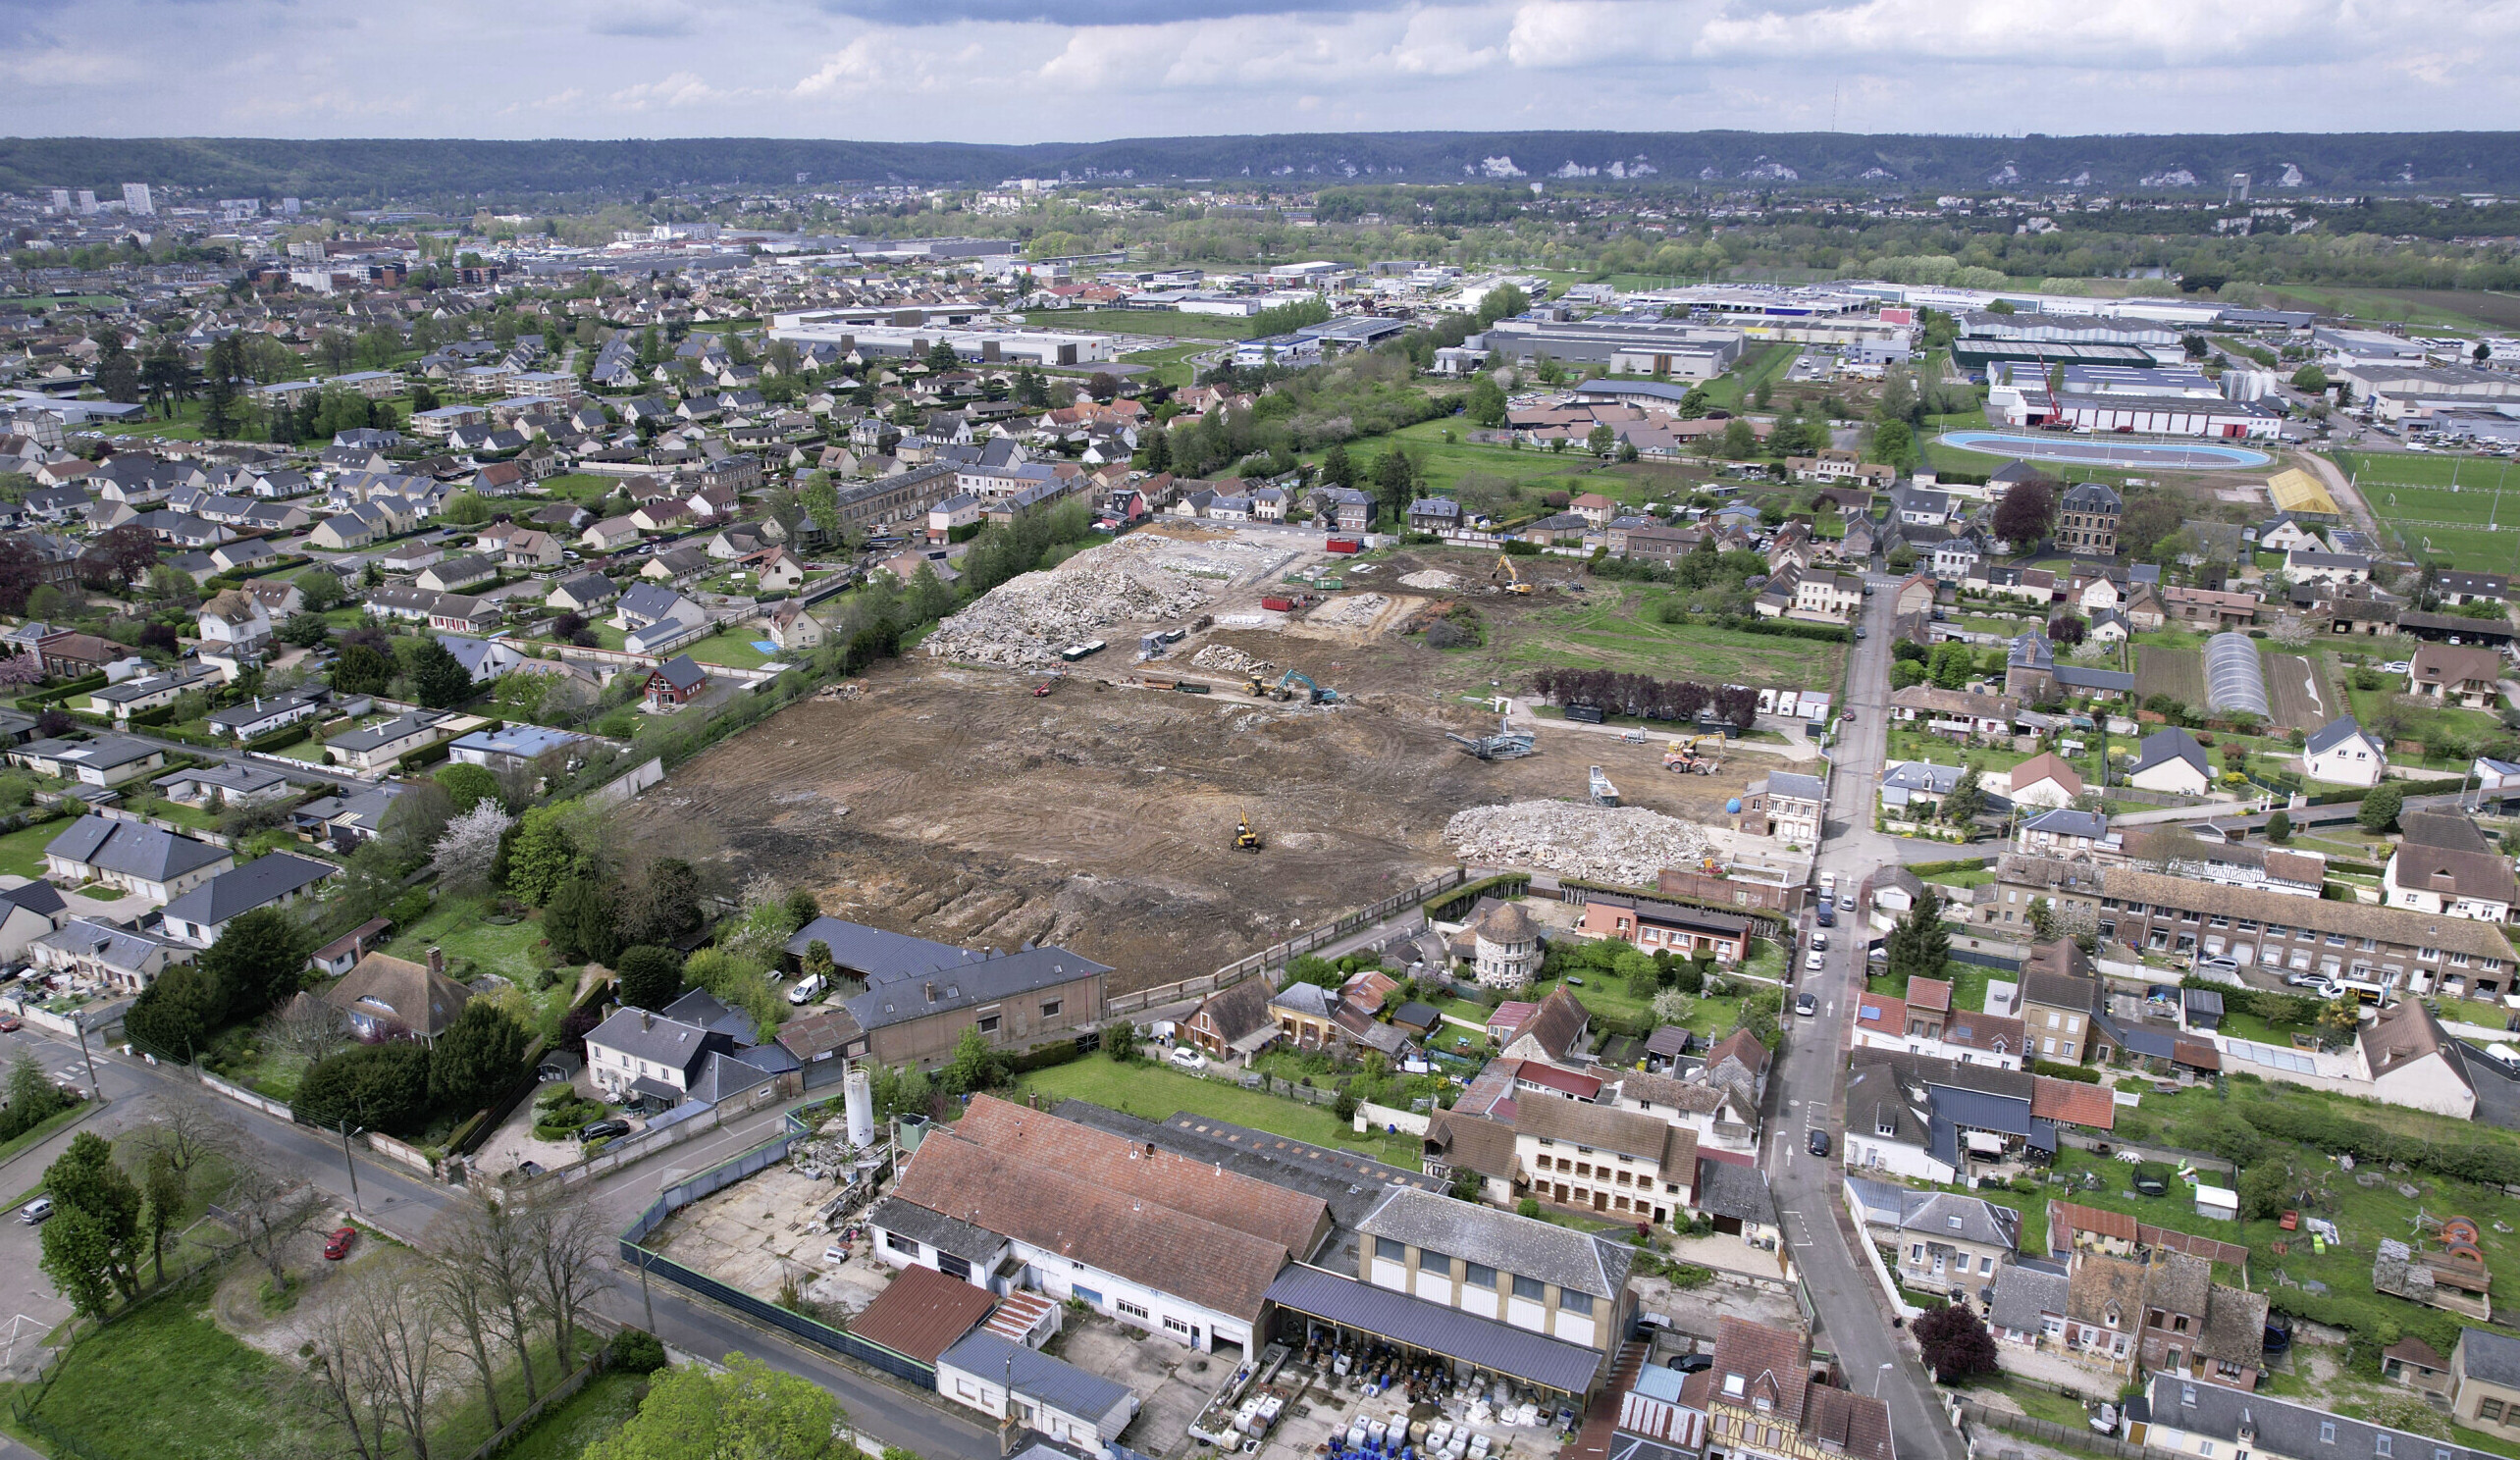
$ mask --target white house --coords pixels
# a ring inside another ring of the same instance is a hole
[[[2448,1049],[2449,1037],[2421,1000],[2403,999],[2361,1027],[2353,1050],[2356,1076],[2370,1083],[2376,1097],[2385,1103],[2425,1110],[2462,1120],[2473,1118],[2477,1096],[2457,1056]]]
[[[216,942],[232,919],[264,907],[289,907],[321,886],[337,869],[325,861],[277,851],[238,867],[218,874],[166,904],[163,928],[167,935],[194,947],[207,948]]]
[[[2205,795],[2212,785],[2210,760],[2204,748],[2184,729],[2173,726],[2155,732],[2141,740],[2137,756],[2127,770],[2127,783],[2141,789],[2177,794]]]
[[[2305,770],[2311,780],[2368,788],[2377,785],[2387,770],[2386,755],[2378,738],[2363,731],[2351,715],[2333,720],[2308,736],[2304,748]]]
[[[243,654],[257,652],[270,639],[274,629],[268,614],[258,599],[233,588],[219,592],[201,604],[197,620],[197,631],[204,648]]]
[[[1092,1374],[981,1328],[968,1334],[936,1359],[938,1394],[999,1420],[1007,1419],[1011,1410],[1023,1426],[1064,1443],[1098,1452],[1125,1430],[1139,1406],[1129,1387]]]

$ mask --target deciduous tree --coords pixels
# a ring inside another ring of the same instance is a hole
[[[1918,1318],[1912,1327],[1924,1359],[1939,1383],[1956,1384],[1982,1374],[1996,1373],[1998,1362],[1996,1346],[1984,1324],[1969,1304],[1959,1301],[1931,1311]]]
[[[741,1454],[747,1460],[836,1460],[855,1453],[855,1442],[840,1439],[848,1418],[828,1389],[776,1370],[758,1359],[739,1353],[727,1355],[722,1374],[694,1365],[666,1370],[654,1382],[632,1421],[588,1449],[585,1460],[717,1460]]]

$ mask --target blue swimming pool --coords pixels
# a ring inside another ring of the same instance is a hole
[[[1937,440],[1955,448],[2060,464],[2167,470],[2244,470],[2271,465],[2273,457],[2266,451],[2245,446],[2201,441],[2171,440],[1964,430],[1943,433]]]

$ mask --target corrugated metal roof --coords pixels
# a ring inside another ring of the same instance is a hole
[[[915,1265],[908,1267],[849,1325],[852,1333],[922,1363],[931,1364],[991,1313],[996,1301],[986,1289],[945,1276],[932,1268]]]
[[[1358,1330],[1568,1394],[1587,1392],[1603,1357],[1595,1350],[1365,1283],[1318,1269],[1296,1264],[1281,1274],[1267,1296],[1280,1307]]]

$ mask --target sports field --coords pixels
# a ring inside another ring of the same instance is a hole
[[[2353,481],[2375,516],[2395,533],[2409,551],[2446,557],[2455,569],[2510,573],[2520,566],[2520,476],[2509,461],[2443,454],[2337,451],[2335,459]]]

